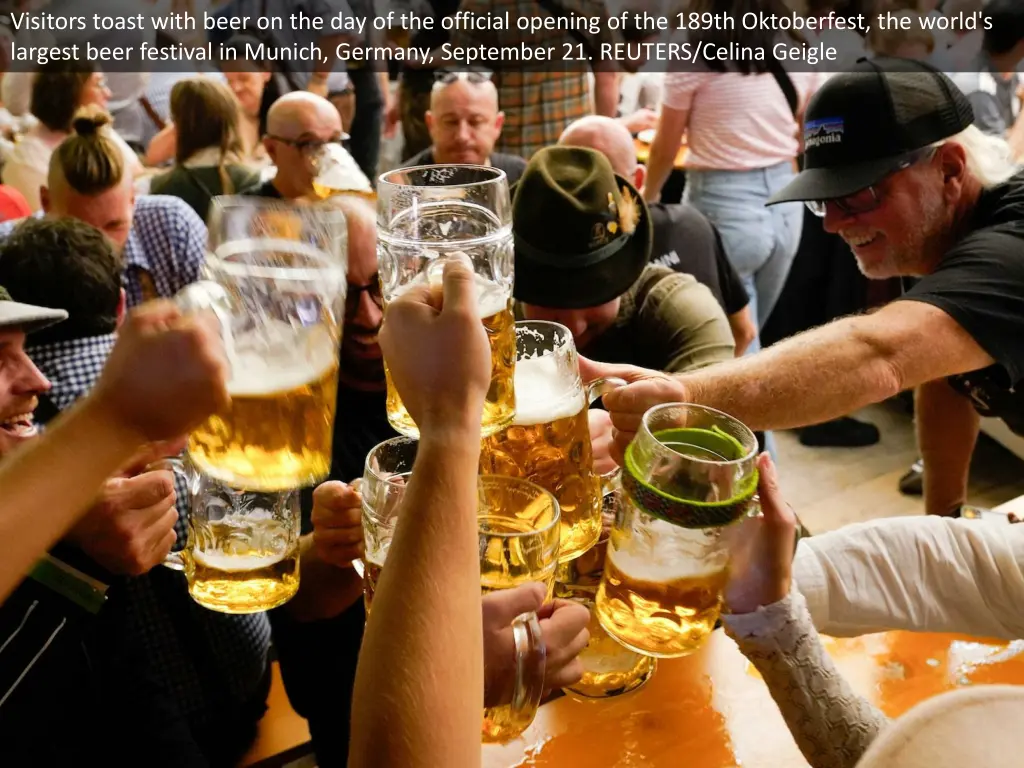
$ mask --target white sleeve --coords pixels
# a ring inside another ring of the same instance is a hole
[[[801,540],[794,562],[794,582],[804,595],[818,631],[835,636],[851,636],[895,629],[937,632],[953,632],[1009,639],[1024,638],[1024,524],[1010,525],[986,521],[928,517],[885,518]]]

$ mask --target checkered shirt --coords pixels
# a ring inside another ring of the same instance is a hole
[[[145,656],[152,662],[153,672],[193,728],[214,724],[226,706],[251,700],[265,672],[271,639],[271,628],[267,614],[229,615],[206,610],[190,600],[184,574],[159,566],[143,576],[126,580],[122,596],[128,606],[129,630],[146,650]],[[116,334],[28,346],[26,352],[53,386],[48,396],[59,410],[67,408],[92,388],[114,344]],[[178,502],[177,549],[183,547],[187,538],[188,488],[180,476],[175,481]]]
[[[196,281],[205,260],[207,241],[207,229],[202,220],[188,204],[176,197],[161,195],[138,196],[135,205],[132,226],[123,251],[125,266],[123,280],[129,309],[146,300],[159,297],[170,298],[182,288]],[[0,223],[0,238],[5,237],[13,230],[19,220]]]
[[[480,45],[510,47],[522,45],[531,48],[554,47],[553,61],[534,66],[524,63],[509,63],[497,69],[492,78],[498,93],[499,108],[505,115],[505,121],[493,151],[520,156],[528,160],[537,150],[557,143],[562,132],[571,122],[594,113],[590,70],[582,64],[570,62],[563,64],[562,57],[566,54],[565,43],[570,45],[571,57],[578,57],[578,40],[564,30],[542,30],[532,33],[527,30],[511,29],[498,31],[457,30],[452,32],[452,46]],[[508,15],[514,20],[522,16],[550,16],[533,0],[463,0],[459,10],[479,14]],[[601,33],[591,36],[586,29],[580,30],[584,37],[589,38],[595,51],[601,51],[600,44],[613,42],[604,19],[604,3],[593,0],[560,0],[559,4],[569,16],[601,16]]]

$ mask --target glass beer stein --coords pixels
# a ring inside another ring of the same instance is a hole
[[[656,657],[679,657],[693,652],[705,642],[719,617],[723,591],[729,576],[729,558],[724,529],[755,510],[757,442],[751,430],[720,411],[689,404],[668,404],[649,409],[626,453],[621,476],[623,499],[609,541],[604,571],[596,600],[597,615],[604,629],[627,648]]]
[[[333,196],[348,194],[359,196],[372,200],[376,197],[371,183],[342,142],[346,141],[350,138],[346,133],[341,142],[329,142],[324,144],[311,160],[315,175],[312,182],[314,192],[322,200]]]
[[[497,433],[513,421],[515,406],[513,379],[516,352],[512,298],[514,256],[511,223],[511,205],[505,172],[480,166],[452,165],[448,166],[423,166],[400,169],[381,175],[378,185],[378,244],[379,272],[385,303],[392,301],[413,285],[440,284],[445,263],[459,253],[469,258],[476,274],[479,314],[489,337],[492,365],[491,384],[485,400],[481,436]],[[385,358],[388,419],[398,433],[418,438],[419,432],[392,383]]]
[[[553,493],[558,500],[561,513],[560,561],[569,561],[593,547],[601,532],[601,479],[594,471],[588,415],[589,406],[606,392],[626,383],[616,379],[600,379],[585,386],[581,382],[577,352],[571,332],[563,325],[545,321],[520,321],[515,324],[517,358],[514,376],[516,411],[512,425],[484,440],[481,453],[481,473],[525,478]]]
[[[299,586],[299,548],[301,520],[299,492],[260,493],[234,489],[200,472],[186,460],[169,459],[159,463],[183,478],[188,486],[190,503],[187,543],[183,550],[168,554],[164,564],[172,569],[185,571],[190,596],[199,604],[217,612],[236,614],[263,612],[284,604],[296,594]]]
[[[546,585],[550,597],[553,593],[559,542],[559,506],[554,496],[537,485],[517,478],[480,476],[478,518],[481,582],[483,594],[535,581]],[[363,500],[364,558],[364,586],[367,611],[371,610],[373,597],[393,536],[402,495],[411,475],[417,442],[401,436],[378,445],[368,455],[360,488]],[[486,743],[504,743],[521,734],[534,720],[542,695],[546,654],[537,617],[533,612],[515,618],[513,625],[516,654],[516,673],[512,704],[484,708],[481,740]]]
[[[213,415],[190,435],[187,451],[201,472],[234,487],[269,492],[296,488],[325,480],[329,472],[338,374],[339,350],[346,286],[347,242],[344,213],[328,208],[241,197],[217,197],[210,211],[210,250],[205,267],[205,279],[185,288],[176,299],[185,310],[210,309],[220,318],[230,369],[230,407]]]
[[[580,557],[560,564],[556,572],[555,597],[577,601],[591,612],[588,627],[590,638],[586,647],[577,657],[583,668],[583,677],[576,683],[562,690],[568,694],[581,699],[609,698],[629,693],[643,686],[655,673],[658,661],[653,657],[637,653],[618,642],[605,631],[598,618],[595,601],[606,560],[606,550],[611,525],[617,516],[618,507],[621,502],[621,492],[615,488],[607,488],[604,497],[602,520],[609,528],[603,529],[598,543]]]

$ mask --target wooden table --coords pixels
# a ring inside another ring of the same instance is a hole
[[[660,662],[654,677],[641,689],[621,697],[600,701],[579,701],[565,696],[543,706],[531,728],[519,739],[503,747],[484,746],[484,768],[733,768],[741,765],[753,768],[807,768],[762,680],[732,642],[720,629],[702,650],[690,657]],[[851,639],[822,639],[846,679],[890,716],[898,715],[922,700],[961,684],[998,682],[1024,684],[1024,640],[1008,644],[963,636],[894,632]]]

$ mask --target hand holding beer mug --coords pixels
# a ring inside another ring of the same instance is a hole
[[[751,430],[722,412],[692,404],[666,404],[647,411],[634,440],[627,449],[621,478],[624,500],[610,537],[604,573],[596,600],[599,620],[608,633],[631,650],[658,657],[678,657],[697,651],[711,633],[719,616],[730,563],[725,529],[753,511],[758,477],[755,464],[757,443]]]
[[[296,594],[299,584],[299,547],[301,520],[299,492],[261,493],[237,490],[199,472],[187,461],[168,459],[161,463],[184,479],[189,491],[190,505],[187,543],[183,550],[169,554],[164,564],[171,568],[184,571],[188,584],[189,593],[198,604],[215,611],[234,614],[263,612],[284,604]]]
[[[480,544],[481,586],[483,594],[532,582],[542,583],[551,597],[558,554],[559,528],[559,507],[554,495],[527,481],[506,477],[480,476],[478,522]],[[411,476],[417,442],[400,436],[376,446],[367,457],[361,491],[363,499],[363,525],[365,538],[364,585],[367,611],[372,610],[372,600],[393,538],[402,496]],[[505,742],[522,733],[535,717],[544,690],[545,650],[537,613],[528,613],[516,618],[513,624],[516,653],[516,687],[511,704],[484,708],[482,738],[484,742]]]
[[[513,377],[515,361],[515,336],[512,310],[513,258],[510,199],[506,175],[500,170],[475,166],[419,166],[384,173],[378,186],[378,250],[380,277],[386,307],[414,286],[440,286],[445,263],[456,257],[471,263],[477,287],[476,312],[487,332],[491,355],[491,378],[484,405],[481,434],[487,437],[511,423],[515,408]],[[385,354],[388,419],[397,432],[409,437],[419,437],[419,429],[404,404],[391,378],[390,366],[397,363]]]
[[[594,470],[588,414],[588,407],[606,392],[626,382],[614,379],[600,379],[584,386],[581,381],[577,354],[572,334],[564,325],[543,321],[520,321],[515,324],[517,358],[514,375],[516,412],[512,425],[485,440],[481,453],[481,473],[525,478],[553,493],[558,500],[561,512],[560,562],[569,561],[593,547],[600,535],[602,495],[600,477]]]
[[[215,197],[210,218],[211,248],[205,269],[207,279],[184,288],[176,301],[186,310],[212,310],[220,320],[230,371],[228,389],[232,402],[192,432],[188,452],[199,470],[233,487],[269,492],[296,488],[325,480],[329,472],[338,372],[339,345],[346,287],[346,234],[344,213],[330,208],[240,197]]]

